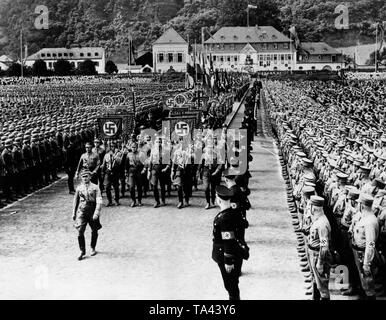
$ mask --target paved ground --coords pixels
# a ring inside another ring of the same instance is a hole
[[[195,192],[191,207],[180,210],[176,209],[176,196],[167,199],[168,207],[159,209],[152,209],[153,200],[148,198],[144,200],[145,207],[130,209],[128,198],[123,199],[121,207],[105,208],[102,212],[100,237],[97,257],[88,257],[79,263],[76,259],[78,252],[76,234],[71,218],[72,196],[67,194],[65,180],[61,180],[51,187],[39,192],[7,209],[0,212],[0,299],[194,299],[227,299],[219,271],[211,258],[212,221],[218,209],[204,210],[204,196],[202,191]],[[295,237],[287,210],[284,181],[281,177],[277,154],[272,139],[261,136],[254,143],[250,200],[253,208],[247,213],[250,224],[246,237],[251,249],[251,258],[243,266],[243,275],[240,279],[241,299],[304,299],[303,279],[299,269]],[[87,231],[87,243],[91,237]]]

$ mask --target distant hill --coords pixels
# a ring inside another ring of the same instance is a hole
[[[382,0],[257,0],[61,0],[47,0],[43,1],[49,10],[49,30],[35,30],[34,21],[37,16],[34,12],[35,7],[42,4],[42,0],[0,0],[0,54],[9,54],[17,58],[20,52],[19,43],[20,30],[22,26],[28,43],[28,53],[31,54],[44,47],[95,46],[104,46],[108,56],[119,56],[123,59],[131,35],[136,47],[143,44],[147,47],[171,25],[186,39],[193,43],[201,43],[201,28],[206,27],[213,33],[223,26],[239,26],[246,25],[247,17],[246,8],[248,3],[257,5],[259,9],[250,11],[250,25],[271,25],[288,34],[289,27],[294,24],[302,41],[325,41],[335,47],[348,47],[358,44],[368,44],[374,42],[374,22],[386,19],[386,1]],[[334,12],[336,6],[343,3],[349,5],[350,23],[350,30],[337,31],[333,25],[337,16]]]

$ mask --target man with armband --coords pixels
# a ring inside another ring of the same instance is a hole
[[[225,288],[229,295],[229,300],[240,300],[239,281],[240,272],[242,260],[243,259],[240,253],[238,239],[237,240],[238,228],[240,224],[240,215],[231,206],[231,200],[234,196],[234,192],[223,185],[216,186],[216,199],[221,211],[216,216],[213,223],[213,245],[212,258],[218,265],[221,272]]]
[[[379,233],[379,226],[378,221],[373,212],[372,209],[374,198],[367,194],[362,194],[359,199],[358,218],[354,220],[350,230],[352,233],[352,246],[354,255],[355,263],[359,272],[362,288],[365,293],[365,299],[371,300],[375,300],[376,296],[374,278],[376,266],[376,243]]]

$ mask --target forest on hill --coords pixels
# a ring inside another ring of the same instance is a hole
[[[149,47],[169,26],[173,26],[180,34],[192,43],[201,43],[201,28],[206,26],[212,34],[224,26],[241,26],[247,24],[247,14],[246,10],[248,3],[259,7],[250,11],[250,25],[272,25],[287,34],[290,26],[295,24],[301,41],[326,41],[335,46],[348,46],[360,43],[370,43],[374,41],[374,23],[378,21],[386,21],[386,0],[329,0],[180,0],[0,0],[0,54],[9,54],[17,59],[20,51],[20,30],[23,29],[23,34],[28,44],[28,53],[31,54],[44,47],[99,46],[104,46],[109,57],[127,49],[131,36],[135,47]],[[349,9],[350,30],[336,30],[334,22],[338,14],[333,13],[339,4],[347,4]],[[49,11],[49,24],[48,29],[37,30],[33,24],[36,18],[35,9],[39,5],[46,5]]]

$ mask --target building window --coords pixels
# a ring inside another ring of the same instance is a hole
[[[158,61],[159,63],[163,63],[164,61],[164,54],[163,53],[159,53],[158,56]]]
[[[277,54],[275,54],[273,55],[273,59],[276,63],[277,61],[277,57],[278,59]]]
[[[300,65],[299,70],[303,70],[303,67],[301,66]]]
[[[47,57],[51,57],[51,54],[49,53],[47,53]]]
[[[64,56],[67,57],[68,57],[68,53],[64,53]]]
[[[56,53],[53,53],[52,56],[55,57],[56,57]]]
[[[42,58],[46,56],[45,55],[43,52],[41,55]]]
[[[314,70],[317,68],[314,66],[313,65],[311,69]]]
[[[84,57],[84,53],[80,53],[80,57]]]
[[[284,43],[284,49],[289,49],[289,43]]]
[[[173,53],[168,53],[168,62],[171,63],[173,62]]]
[[[336,61],[336,56],[332,55],[331,58],[332,63],[335,63]]]
[[[292,60],[292,56],[289,54],[287,57],[287,58],[290,62]]]
[[[238,57],[236,55],[234,58],[235,63],[239,62],[238,61]]]
[[[178,53],[177,60],[178,63],[182,63],[183,61],[183,54],[182,53]]]
[[[58,53],[58,57],[62,57],[62,53]]]
[[[50,62],[48,64],[50,69],[51,67],[52,69],[52,62]]]
[[[321,60],[322,58],[322,56],[320,55],[318,55],[318,60]]]
[[[267,43],[264,43],[262,46],[263,50],[267,50],[268,46],[267,47]]]
[[[89,51],[87,54],[88,57],[91,57],[91,53]]]
[[[278,45],[279,44],[275,43],[274,42],[273,47],[276,51],[278,49]]]
[[[223,62],[224,62],[224,57],[222,56],[220,56],[220,61]]]
[[[69,55],[70,57],[74,57],[72,56],[75,54],[71,53]]]
[[[229,55],[227,58],[228,63],[229,62],[231,61],[231,57]]]
[[[97,52],[95,52],[95,56],[99,56],[99,53]]]

